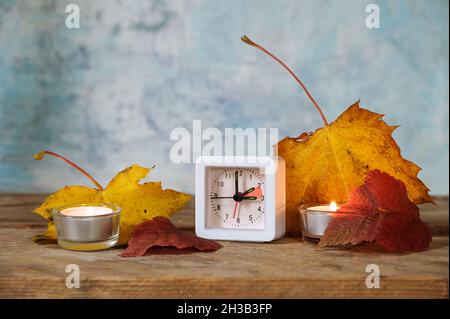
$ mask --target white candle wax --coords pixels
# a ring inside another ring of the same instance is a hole
[[[101,206],[80,206],[78,207],[73,207],[65,209],[61,211],[61,214],[68,216],[78,217],[82,217],[99,216],[111,214],[114,211],[110,208]]]
[[[307,210],[322,212],[336,212],[339,207],[338,208],[335,202],[331,202],[330,205],[316,206],[308,207]]]

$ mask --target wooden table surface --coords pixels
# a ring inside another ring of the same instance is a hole
[[[95,252],[75,252],[62,249],[55,244],[37,245],[30,240],[33,235],[45,229],[46,222],[30,212],[43,201],[45,195],[21,194],[4,194],[0,195],[0,240],[2,244],[0,251],[0,298],[209,298],[448,298],[449,258],[448,235],[448,198],[436,198],[437,205],[425,205],[421,207],[422,217],[433,229],[433,241],[429,250],[420,253],[396,254],[370,250],[366,247],[350,250],[316,250],[315,245],[297,238],[286,238],[267,244],[223,242],[224,247],[217,252],[176,255],[154,255],[135,258],[122,258],[117,255],[123,250],[118,248]],[[194,213],[191,206],[173,216],[173,220],[177,226],[189,231],[194,231]],[[368,264],[377,264],[381,269],[380,289],[367,289],[365,283],[367,274],[365,270]],[[77,289],[65,288],[67,264],[76,264],[80,267],[81,287]]]

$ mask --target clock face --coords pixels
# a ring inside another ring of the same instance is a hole
[[[265,175],[261,173],[259,168],[247,167],[210,167],[208,170],[208,184],[206,188],[207,194],[207,202],[206,219],[208,228],[225,228],[232,229],[263,230],[265,226],[265,202],[264,200],[266,181]]]

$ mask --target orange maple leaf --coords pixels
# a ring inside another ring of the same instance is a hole
[[[369,170],[377,169],[388,173],[405,184],[409,199],[416,204],[432,202],[428,188],[416,177],[421,168],[414,163],[402,158],[399,147],[392,137],[392,133],[397,127],[386,124],[382,119],[383,115],[359,107],[359,101],[352,105],[336,119],[333,123],[329,124],[316,101],[312,97],[303,83],[283,62],[263,47],[244,36],[242,41],[264,52],[281,64],[294,78],[304,90],[321,116],[324,126],[313,133],[303,133],[295,138],[285,138],[278,143],[278,154],[286,161],[286,198],[287,228],[288,232],[295,233],[299,231],[298,206],[305,203],[327,203],[334,201],[343,203],[347,202],[349,192],[354,188],[362,184],[366,175]]]
[[[343,203],[347,202],[349,192],[354,188],[362,184],[368,171],[375,169],[388,173],[405,184],[409,199],[417,204],[433,201],[428,193],[428,189],[421,180],[417,178],[420,167],[402,157],[399,146],[392,137],[392,133],[396,126],[390,126],[381,119],[383,115],[375,113],[360,107],[358,102],[351,106],[332,123],[325,127],[319,129],[305,139],[285,138],[278,143],[278,154],[285,159],[287,169],[286,173],[288,230],[297,231],[297,224],[298,206],[305,203],[327,203],[334,201]]]

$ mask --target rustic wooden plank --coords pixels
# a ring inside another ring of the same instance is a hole
[[[38,216],[31,213],[34,208],[40,205],[47,195],[43,194],[10,194],[0,193],[0,227],[29,228],[34,228],[45,227],[46,222]],[[424,221],[429,224],[434,235],[444,235],[449,233],[449,202],[448,197],[434,197],[436,204],[428,204],[420,205],[421,211],[421,216]],[[194,202],[192,199],[187,207],[174,215],[172,219],[177,226],[186,229],[194,229]]]
[[[435,204],[431,204],[431,203],[420,205],[420,210],[421,218],[431,227],[433,235],[442,235],[449,234],[449,198],[442,196],[440,197],[434,197]]]
[[[10,206],[14,206],[35,205],[41,203],[48,195],[49,194],[21,193],[12,193],[0,192],[0,207]]]
[[[431,247],[427,252],[407,254],[389,254],[364,250],[364,247],[354,251],[334,250],[318,251],[313,244],[293,238],[285,238],[269,244],[223,242],[225,247],[214,253],[200,253],[181,255],[156,255],[137,258],[122,258],[117,255],[123,250],[117,248],[98,252],[73,252],[64,250],[55,245],[37,245],[30,241],[33,229],[21,229],[12,232],[8,229],[0,229],[0,239],[4,244],[0,254],[0,298],[31,297],[47,298],[98,297],[122,298],[126,297],[157,298],[215,297],[258,298],[274,297],[278,298],[318,298],[351,297],[384,298],[391,297],[414,298],[448,298],[448,237],[435,237]],[[65,267],[69,264],[78,264],[81,270],[81,289],[69,289],[65,287]],[[365,284],[365,267],[369,264],[378,264],[381,271],[381,289],[366,289]]]
[[[46,195],[30,195],[8,194],[0,196],[0,240],[3,244],[0,253],[0,298],[157,298],[213,298],[217,297],[242,298],[396,298],[448,298],[448,198],[436,200],[437,205],[422,206],[422,217],[440,231],[447,230],[446,236],[434,236],[431,248],[425,252],[406,254],[391,254],[374,251],[363,246],[352,250],[332,250],[318,251],[312,243],[304,242],[297,238],[284,238],[275,242],[266,244],[250,243],[222,242],[225,247],[214,253],[200,253],[180,255],[156,255],[137,258],[122,258],[117,255],[123,250],[118,248],[97,252],[74,252],[63,250],[54,244],[38,245],[31,241],[32,235],[45,226],[45,221],[30,213],[31,209],[40,203]],[[65,267],[69,264],[78,264],[81,270],[81,289],[69,289],[65,287]],[[377,264],[381,271],[381,289],[367,289],[365,285],[365,267],[369,264]],[[186,229],[193,229],[193,209],[192,204],[174,217],[175,224]]]
[[[32,213],[33,209],[39,206],[45,199],[49,195],[43,194],[30,194],[0,193],[0,228],[45,228],[47,223],[44,219],[37,215]],[[194,229],[194,202],[192,199],[189,204],[183,209],[176,213],[172,218],[173,222],[181,229]]]

